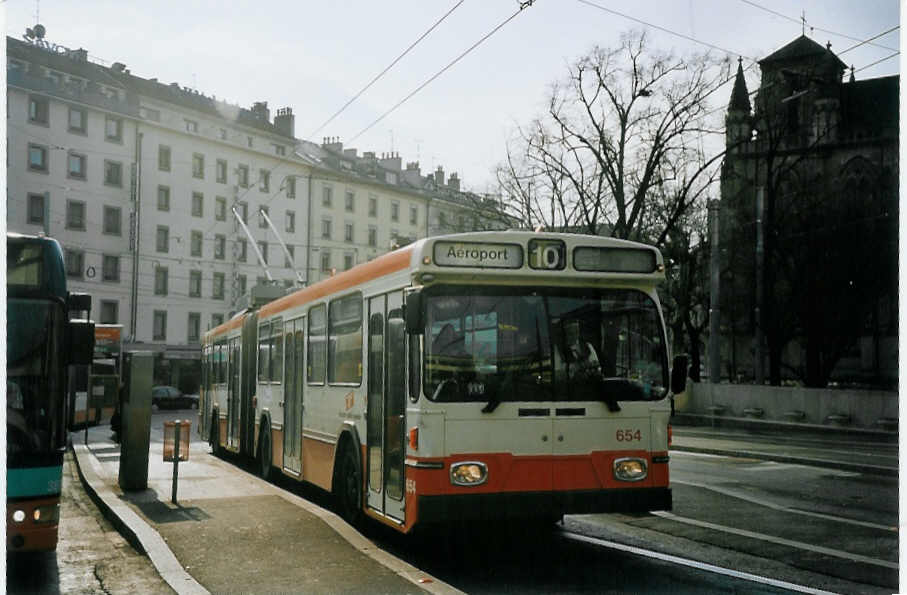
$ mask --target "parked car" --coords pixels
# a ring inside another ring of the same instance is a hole
[[[199,395],[188,395],[184,394],[175,387],[167,386],[156,386],[152,388],[152,409],[197,409],[199,405]]]

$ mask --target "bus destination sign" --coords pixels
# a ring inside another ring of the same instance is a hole
[[[434,262],[439,266],[487,268],[517,269],[523,266],[523,251],[521,246],[514,244],[459,242],[438,241],[434,246]]]

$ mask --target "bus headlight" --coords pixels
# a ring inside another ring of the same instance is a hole
[[[51,505],[37,507],[34,511],[33,518],[36,523],[53,523],[58,521],[59,517],[59,506],[55,504]]]
[[[482,484],[487,480],[487,468],[485,464],[480,462],[462,462],[451,465],[450,477],[452,484],[463,486],[474,486]]]
[[[15,510],[12,515],[13,522],[19,523],[23,522],[26,517],[25,511],[21,510]]]
[[[613,471],[615,479],[622,481],[627,481],[631,482],[640,481],[647,477],[647,464],[645,459],[637,458],[621,458],[615,460],[613,464]]]

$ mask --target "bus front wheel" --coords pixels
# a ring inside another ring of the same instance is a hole
[[[348,444],[343,450],[338,462],[339,468],[335,482],[335,495],[341,516],[352,525],[356,525],[361,519],[361,502],[362,496],[361,492],[362,482],[357,460],[353,449]]]

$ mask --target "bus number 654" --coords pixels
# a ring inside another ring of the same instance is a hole
[[[617,430],[616,435],[616,440],[620,442],[624,442],[641,441],[642,439],[641,430],[637,429],[635,431],[630,429],[626,429],[622,430]]]

